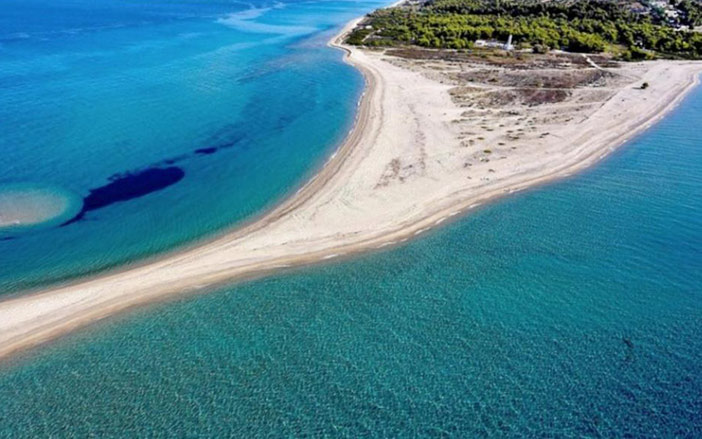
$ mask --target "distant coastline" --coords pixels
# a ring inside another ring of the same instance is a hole
[[[501,196],[565,177],[594,164],[671,111],[698,82],[702,64],[691,62],[657,62],[638,66],[630,83],[625,84],[589,118],[578,125],[564,124],[563,140],[543,140],[549,160],[539,161],[540,154],[515,152],[502,166],[500,161],[475,163],[467,180],[458,161],[466,159],[453,123],[466,111],[455,105],[448,92],[453,87],[387,60],[381,52],[372,52],[343,44],[344,36],[358,24],[360,18],[349,22],[330,42],[331,46],[345,51],[345,59],[363,74],[366,84],[352,131],[320,171],[296,194],[253,223],[204,244],[182,250],[133,268],[100,274],[64,287],[51,288],[0,302],[0,358],[47,341],[98,320],[133,307],[187,293],[202,292],[244,278],[263,275],[281,269],[320,262],[401,243],[464,212]],[[632,88],[643,80],[653,84],[645,95]]]

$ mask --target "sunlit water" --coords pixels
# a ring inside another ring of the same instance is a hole
[[[225,291],[154,306],[100,324],[21,357],[3,367],[0,378],[0,436],[13,437],[112,435],[130,437],[155,435],[237,437],[702,437],[702,130],[696,129],[702,116],[702,90],[698,89],[674,114],[591,171],[566,181],[507,198],[400,248],[336,264],[314,267],[232,287]]]
[[[380,1],[257,1],[247,3],[229,1],[165,0],[3,0],[0,6],[0,186],[22,184],[41,185],[82,198],[85,204],[74,220],[61,227],[36,228],[0,241],[0,294],[135,260],[216,233],[272,206],[308,178],[349,130],[362,85],[361,75],[341,61],[342,53],[325,46],[328,39],[345,22],[384,3]]]

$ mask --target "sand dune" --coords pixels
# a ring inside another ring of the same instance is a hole
[[[457,104],[456,84],[436,73],[432,66],[389,57],[381,52],[372,52],[340,46],[338,36],[333,44],[347,51],[347,60],[364,74],[367,84],[354,128],[344,143],[312,180],[290,199],[251,224],[196,247],[184,249],[138,267],[103,274],[69,285],[29,294],[0,302],[0,357],[46,341],[107,316],[141,304],[186,293],[209,291],[215,286],[286,267],[302,265],[387,246],[415,237],[461,212],[465,212],[488,200],[575,172],[593,164],[669,111],[696,82],[702,64],[689,62],[653,62],[622,67],[615,81],[604,86],[570,121],[560,120],[561,106],[550,119],[542,109],[538,120],[524,122],[527,133],[520,138],[499,112]],[[485,89],[459,96],[470,101],[495,91]],[[516,139],[513,146],[499,139],[511,136]],[[652,85],[644,91],[637,88],[643,80]],[[585,99],[580,91],[573,96]]]

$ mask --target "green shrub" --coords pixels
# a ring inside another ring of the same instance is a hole
[[[611,48],[624,49],[621,58],[625,60],[642,60],[662,56],[680,58],[702,58],[702,33],[674,29],[664,19],[631,12],[626,3],[596,0],[562,1],[518,0],[430,0],[421,6],[412,8],[402,7],[378,10],[370,15],[368,21],[376,31],[372,40],[377,36],[384,46],[409,44],[432,48],[469,49],[476,39],[497,39],[504,42],[511,34],[516,47],[531,47],[535,53],[544,53],[551,49],[564,49],[574,52],[602,52]],[[702,7],[690,0],[673,0],[689,9],[692,15],[684,20],[702,21]],[[348,37],[349,44],[367,44],[372,31],[368,29],[357,29]]]

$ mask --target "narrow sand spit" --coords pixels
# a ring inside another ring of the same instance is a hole
[[[454,85],[432,77],[427,71],[388,58],[384,54],[341,46],[341,36],[356,24],[352,21],[331,44],[348,52],[346,59],[363,73],[367,87],[359,108],[356,124],[346,141],[312,181],[278,207],[251,224],[196,247],[185,249],[135,268],[102,274],[67,286],[53,288],[0,302],[0,357],[46,341],[97,320],[135,306],[189,292],[210,291],[212,287],[286,267],[298,266],[382,247],[413,237],[455,215],[490,199],[572,173],[593,164],[674,107],[696,83],[702,64],[687,62],[656,62],[626,66],[625,83],[609,87],[607,97],[570,122],[553,119],[530,122],[535,139],[521,138],[520,148],[501,148],[495,143],[489,159],[479,155],[488,149],[482,145],[466,146],[465,124],[480,124],[487,133],[478,142],[491,142],[492,137],[512,135],[510,126],[501,126],[499,112],[481,117],[469,116],[451,95]],[[636,87],[644,80],[651,85],[644,93]],[[548,135],[538,133],[547,126]]]

